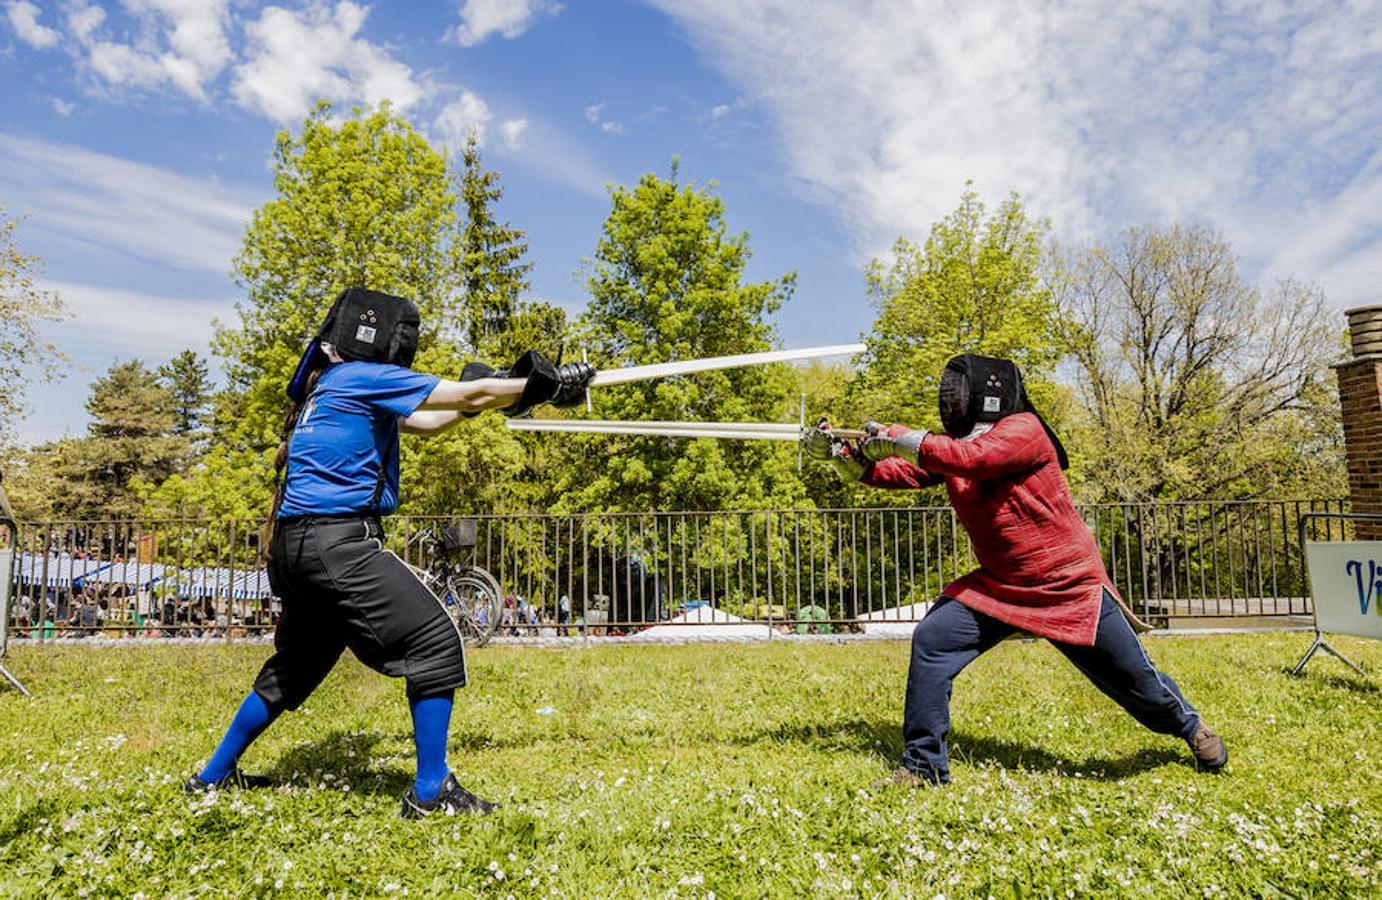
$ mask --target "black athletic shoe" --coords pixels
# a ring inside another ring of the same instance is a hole
[[[184,785],[184,792],[188,794],[198,794],[213,790],[220,790],[228,788],[251,789],[266,788],[272,786],[272,780],[264,776],[248,775],[236,768],[222,778],[214,782],[209,782],[201,778],[199,774],[194,774]]]
[[[402,815],[406,818],[420,818],[439,812],[448,816],[467,813],[486,814],[494,811],[499,805],[479,798],[460,786],[452,774],[448,774],[435,798],[425,801],[418,798],[414,788],[410,788],[402,802]]]

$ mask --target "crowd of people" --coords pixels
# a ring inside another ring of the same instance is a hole
[[[277,619],[269,599],[238,600],[216,597],[195,598],[176,594],[160,595],[149,589],[137,589],[121,584],[100,584],[68,590],[43,589],[37,586],[18,592],[11,602],[11,634],[18,638],[83,638],[97,636],[120,638],[201,637],[224,634],[228,627],[232,636],[265,633],[273,629]]]

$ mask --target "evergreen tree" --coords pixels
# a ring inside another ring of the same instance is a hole
[[[24,506],[27,515],[89,520],[134,517],[141,511],[140,493],[184,469],[191,455],[189,439],[174,433],[173,395],[140,360],[117,363],[92,384],[86,408],[91,417],[86,437],[64,439],[36,447],[29,453],[24,470]]]
[[[524,260],[528,247],[525,233],[507,223],[498,222],[493,209],[503,194],[499,172],[484,169],[475,133],[471,132],[462,153],[461,199],[466,216],[462,239],[462,264],[467,340],[472,351],[482,356],[493,349],[496,341],[509,331],[511,322],[521,311],[521,295],[530,287],[527,276],[533,266]]]
[[[212,390],[207,363],[191,349],[187,349],[159,369],[160,379],[172,396],[172,410],[174,418],[173,433],[188,436],[201,430],[211,400]]]

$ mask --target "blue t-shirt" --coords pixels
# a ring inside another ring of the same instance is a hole
[[[292,436],[286,468],[286,488],[278,517],[351,513],[391,513],[397,506],[399,491],[399,441],[398,418],[412,415],[441,379],[390,364],[349,361],[328,366],[305,402]],[[377,506],[373,501],[382,465],[386,481]]]

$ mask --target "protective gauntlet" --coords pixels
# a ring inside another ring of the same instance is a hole
[[[560,407],[569,407],[578,405],[584,397],[590,382],[598,370],[586,361],[562,363],[556,367],[556,378],[559,385],[551,401],[553,405]]]
[[[859,445],[863,455],[873,462],[896,456],[915,464],[919,463],[919,449],[925,437],[929,432],[925,430],[911,430],[901,425],[882,426],[877,423],[869,423],[865,429],[871,434]]]
[[[498,377],[527,378],[527,383],[518,401],[507,410],[508,416],[515,417],[524,415],[537,405],[549,402],[559,406],[569,406],[578,404],[596,370],[587,362],[573,362],[555,366],[535,350],[530,350],[519,358],[507,371],[493,373]]]
[[[829,461],[839,476],[846,481],[857,481],[861,479],[866,467],[859,454],[845,442],[841,441],[831,446]]]
[[[816,425],[806,429],[803,433],[802,442],[804,454],[814,459],[828,460],[841,478],[847,481],[857,481],[862,477],[865,467],[859,457],[846,442],[832,434],[827,420],[821,418]]]

